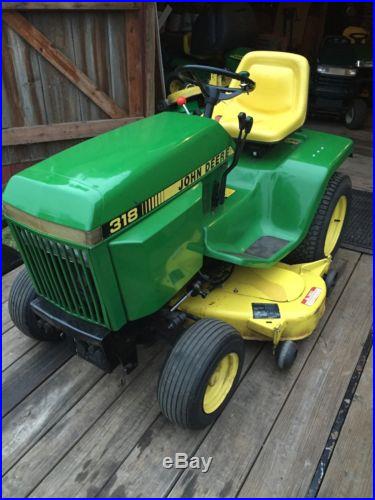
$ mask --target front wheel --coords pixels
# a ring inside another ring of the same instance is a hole
[[[42,321],[35,315],[31,307],[31,303],[37,296],[31,279],[26,269],[23,269],[16,277],[12,285],[9,296],[8,306],[10,317],[17,328],[24,334],[36,340],[59,340],[60,336],[59,332]]]
[[[198,321],[185,332],[175,345],[169,356],[161,373],[158,386],[158,400],[162,413],[172,422],[186,428],[197,429],[203,428],[211,424],[223,410],[231,397],[238,383],[242,367],[244,355],[244,342],[236,330],[231,326],[221,321],[210,319],[203,319]]]
[[[331,178],[326,189],[313,221],[305,238],[299,246],[285,258],[285,262],[291,264],[316,261],[329,256],[334,256],[340,245],[348,214],[351,204],[351,182],[349,176],[335,172]]]

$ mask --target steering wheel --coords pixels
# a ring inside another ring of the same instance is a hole
[[[220,101],[233,98],[244,92],[252,92],[255,88],[255,82],[249,78],[249,73],[245,71],[237,73],[221,68],[202,65],[185,65],[177,68],[176,71],[180,79],[187,83],[199,86],[205,101],[205,117],[211,118],[214,106]],[[209,75],[214,74],[227,77],[236,80],[240,82],[240,87],[234,87],[214,85],[202,80],[198,75],[197,72],[201,73],[203,72]]]
[[[365,43],[368,38],[368,34],[367,33],[359,32],[354,32],[349,35],[347,35],[349,39],[353,40],[354,43]]]
[[[348,37],[341,35],[330,35],[324,38],[322,45],[324,46],[331,45],[349,45],[350,41]]]

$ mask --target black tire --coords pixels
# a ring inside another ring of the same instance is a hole
[[[331,293],[336,284],[338,276],[338,274],[336,270],[332,269],[331,268],[325,276],[324,275],[324,280],[326,284],[327,290],[327,295],[328,297]]]
[[[341,196],[346,196],[347,200],[347,204],[345,220],[341,233],[331,254],[333,257],[340,246],[342,238],[348,219],[351,203],[351,182],[350,177],[336,172],[332,175],[315,216],[313,221],[305,238],[300,245],[285,258],[285,262],[292,264],[316,261],[325,258],[324,247],[327,233],[332,215],[337,203]]]
[[[244,343],[238,332],[231,326],[221,321],[210,319],[201,319],[185,331],[172,350],[164,366],[159,379],[158,388],[158,400],[162,413],[172,422],[186,428],[195,429],[203,428],[211,424],[223,410],[235,390],[238,383],[243,363],[244,353]],[[206,414],[203,408],[204,397],[209,381],[220,361],[227,355],[238,355],[238,368],[229,391],[216,410]]]
[[[357,129],[361,129],[363,127],[367,117],[367,104],[363,99],[359,98],[354,98],[350,103],[347,111],[345,115],[345,121],[346,127],[353,130]]]
[[[290,368],[294,363],[297,356],[298,350],[295,342],[288,340],[280,342],[276,348],[275,357],[276,355],[276,361],[277,365],[280,370],[286,370]]]
[[[45,328],[42,321],[33,313],[30,305],[31,301],[35,299],[37,295],[31,279],[26,269],[23,269],[16,277],[12,285],[9,296],[8,306],[10,317],[17,328],[25,335],[38,340],[58,340],[60,337],[59,332],[50,327]]]

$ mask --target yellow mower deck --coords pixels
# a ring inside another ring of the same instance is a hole
[[[200,296],[191,297],[181,304],[179,309],[201,318],[213,318],[222,320],[230,324],[238,330],[244,339],[253,340],[272,340],[276,346],[280,340],[298,340],[309,336],[316,327],[325,309],[326,285],[322,276],[328,272],[331,262],[331,257],[314,262],[294,265],[279,263],[270,269],[255,269],[236,266],[231,275],[224,283],[210,292],[205,299]]]

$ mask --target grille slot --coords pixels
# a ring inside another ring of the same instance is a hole
[[[15,224],[10,223],[24,260],[34,280],[38,293],[70,313],[100,324],[106,324],[106,320],[103,307],[96,287],[87,251],[70,246],[64,243],[54,241]]]

